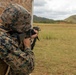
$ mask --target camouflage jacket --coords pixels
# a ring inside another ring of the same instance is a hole
[[[31,49],[26,48],[24,51],[19,48],[17,43],[13,40],[11,36],[9,36],[6,32],[1,29],[0,30],[0,59],[2,59],[6,64],[10,66],[11,69],[10,70],[9,75],[29,75],[29,73],[31,73],[33,71],[34,67],[34,54]]]

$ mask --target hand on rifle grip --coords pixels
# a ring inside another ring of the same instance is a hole
[[[32,35],[31,38],[33,39],[37,37],[38,37],[38,31],[34,29],[34,32],[37,34]]]

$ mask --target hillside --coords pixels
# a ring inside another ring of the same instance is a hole
[[[54,20],[42,17],[39,17],[35,15],[33,17],[35,23],[54,23],[55,21]]]
[[[64,21],[72,23],[76,23],[76,15],[73,15],[69,17],[64,20]]]
[[[42,17],[39,17],[35,15],[32,17],[34,18],[34,22],[37,23],[59,23],[57,24],[61,23],[65,23],[69,24],[70,23],[75,24],[76,22],[76,15],[73,15],[63,20],[55,20]]]
[[[35,15],[33,16],[34,22],[35,23],[59,23],[57,24],[62,23],[69,23],[63,20],[55,20],[42,17],[39,17]]]

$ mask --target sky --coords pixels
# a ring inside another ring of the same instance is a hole
[[[34,15],[37,15],[38,16],[47,18],[57,20],[63,20],[68,17],[72,15],[76,15],[76,0],[34,0]]]

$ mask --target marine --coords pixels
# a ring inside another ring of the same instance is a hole
[[[0,59],[7,64],[8,68],[7,66],[7,71],[5,75],[29,75],[34,69],[34,54],[32,50],[31,49],[31,39],[33,39],[38,36],[38,32],[35,30],[33,31],[37,34],[32,35],[29,37],[23,39],[22,42],[22,43],[24,47],[24,49],[21,48],[19,44],[19,39],[16,37],[11,36],[11,32],[17,32],[21,34],[22,33],[26,32],[30,29],[32,28],[31,23],[31,16],[29,12],[23,7],[18,4],[11,4],[9,5],[8,5],[4,11],[1,16],[1,20],[2,20],[0,28]]]

